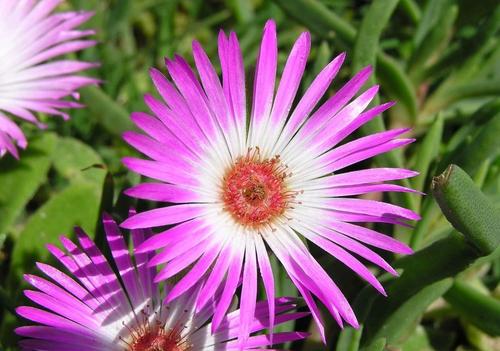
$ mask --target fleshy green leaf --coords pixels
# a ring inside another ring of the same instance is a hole
[[[279,5],[288,13],[299,21],[303,23],[314,32],[321,37],[326,38],[338,37],[344,42],[350,45],[354,45],[358,37],[356,29],[347,21],[337,15],[317,0],[299,0],[295,1],[279,0],[273,0]],[[405,105],[409,113],[412,118],[416,116],[416,99],[411,82],[408,77],[398,63],[394,59],[381,52],[377,52],[377,73],[385,89],[398,99],[401,103]],[[371,26],[378,26],[378,19],[373,13],[365,20],[367,31],[369,31]],[[361,37],[366,38],[371,42],[374,38],[378,39],[378,35],[372,38],[371,33],[368,32]],[[377,13],[383,15],[383,8],[378,4],[375,8]]]
[[[356,71],[367,65],[375,65],[376,61],[376,55],[379,49],[379,43],[382,32],[386,26],[399,0],[376,0],[371,3],[362,21],[356,37],[353,52],[353,70]]]
[[[426,5],[423,12],[421,20],[416,30],[414,38],[414,46],[419,47],[422,43],[427,35],[437,24],[444,13],[447,7],[449,7],[450,0],[443,0],[439,1],[429,1]]]
[[[428,66],[429,60],[437,60],[436,56],[443,50],[446,43],[450,38],[453,29],[453,25],[457,18],[458,14],[458,6],[449,4],[451,5],[445,10],[440,19],[433,28],[429,32],[426,37],[415,50],[411,59],[410,60],[410,72],[416,72],[417,77],[421,69]]]
[[[90,146],[85,144],[78,140],[71,138],[60,138],[58,142],[53,156],[54,162],[54,168],[63,176],[73,182],[83,180],[85,181],[94,180],[87,177],[95,173],[90,168],[95,165],[99,165],[103,163],[101,158]],[[96,173],[97,177],[102,177],[101,171]],[[81,172],[88,169],[88,172]]]
[[[444,296],[447,302],[466,319],[487,333],[494,336],[500,336],[500,301],[481,293],[476,289],[465,283],[457,280],[454,283],[452,287]]]
[[[469,176],[459,167],[455,165],[450,165],[444,173],[433,179],[432,186],[433,193],[443,213],[451,224],[467,238],[483,255],[487,255],[493,252],[500,244],[500,213],[484,194],[477,187]]]
[[[493,80],[487,80],[472,82],[468,81],[460,84],[456,84],[453,86],[449,86],[432,95],[426,103],[422,113],[425,115],[434,113],[462,99],[479,97],[498,96],[500,93],[500,81],[492,79]]]
[[[474,175],[481,164],[481,162],[495,157],[500,154],[500,111],[492,119],[482,126],[479,132],[473,140],[466,147],[458,160],[458,164],[469,174]]]
[[[21,153],[22,158],[18,161],[10,157],[6,157],[0,160],[0,233],[6,231],[33,196],[37,190],[46,180],[47,173],[50,167],[51,161],[51,155],[56,144],[56,136],[51,133],[44,133],[41,135],[31,140],[26,151]]]
[[[467,243],[463,237],[457,233],[453,233],[410,256],[403,257],[394,263],[394,267],[403,269],[401,276],[385,284],[388,297],[377,296],[371,305],[371,308],[364,323],[365,328],[363,339],[365,343],[372,343],[380,328],[387,324],[393,314],[410,299],[428,286],[449,277],[453,276],[467,268],[478,256],[477,252]]]
[[[422,16],[420,8],[417,3],[413,0],[401,0],[400,3],[401,8],[403,9],[414,23],[419,23],[420,19],[421,21],[421,16]]]
[[[358,351],[362,334],[362,325],[360,328],[356,329],[349,327],[341,331],[336,347],[335,351]]]
[[[76,182],[54,196],[31,216],[16,242],[12,254],[9,278],[11,288],[17,286],[23,273],[32,271],[36,261],[45,260],[50,256],[44,245],[48,243],[58,243],[59,235],[72,235],[74,226],[80,226],[92,236],[95,224],[98,219],[102,184],[95,184],[84,182]],[[100,170],[103,179],[105,172]]]
[[[398,341],[413,327],[420,316],[430,304],[445,293],[451,286],[453,282],[452,278],[447,278],[429,285],[424,288],[407,300],[385,320],[383,324],[379,326],[378,331],[373,338],[377,339],[383,337],[387,337],[387,343],[390,344]]]
[[[353,71],[359,71],[362,67],[370,65],[376,67],[376,56],[379,49],[379,45],[380,37],[392,14],[399,0],[375,0],[370,6],[362,21],[354,43],[353,56]],[[376,118],[363,126],[362,130],[365,134],[369,134],[385,130],[384,124],[382,118]],[[369,79],[368,84],[372,85],[375,81],[373,76]],[[374,104],[378,104],[379,99],[378,96],[374,99]]]
[[[372,343],[366,347],[361,348],[361,351],[382,351],[384,350],[387,343],[386,338],[383,337],[376,340]]]
[[[99,88],[92,85],[81,90],[82,101],[87,107],[89,111],[88,115],[93,118],[96,122],[101,124],[109,133],[120,136],[124,131],[135,129],[129,117],[129,113],[124,108],[118,104]]]
[[[337,36],[342,40],[351,44],[354,42],[356,35],[356,29],[347,21],[331,11],[319,1],[315,0],[297,0],[293,1],[283,0],[273,0],[292,16],[301,22],[305,24],[312,30],[322,36],[328,36],[332,35]]]
[[[430,164],[438,156],[444,125],[443,120],[439,115],[421,142],[417,152],[417,157],[415,165],[415,169],[419,171],[420,174],[416,177],[411,179],[414,188],[423,191],[424,189],[424,181],[426,180]]]

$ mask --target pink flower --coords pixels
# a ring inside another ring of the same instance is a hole
[[[25,280],[33,286],[35,290],[25,290],[25,295],[40,307],[21,306],[16,310],[19,315],[35,323],[35,325],[16,328],[16,333],[26,338],[20,341],[21,350],[145,351],[150,350],[181,351],[219,350],[254,349],[304,338],[308,333],[296,332],[283,332],[272,335],[260,334],[247,339],[245,345],[239,344],[237,338],[241,311],[233,311],[222,320],[219,331],[212,336],[210,320],[214,311],[211,304],[196,311],[196,301],[201,291],[200,284],[192,286],[174,302],[162,303],[164,297],[171,289],[170,283],[161,288],[152,280],[156,270],[148,265],[152,254],[138,253],[132,258],[129,254],[127,245],[115,222],[110,217],[105,217],[104,226],[109,247],[114,262],[110,263],[102,254],[93,241],[80,229],[76,229],[79,246],[64,236],[60,238],[65,251],[49,244],[48,250],[69,271],[69,275],[47,264],[37,263],[38,269],[44,273],[45,278],[33,275],[25,275]],[[275,300],[276,306],[274,318],[278,324],[306,316],[306,312],[290,312],[297,307],[293,298],[280,298]],[[253,333],[267,328],[269,316],[266,302],[258,302],[248,330]],[[134,245],[140,245],[148,235],[148,231],[135,230],[132,237]],[[118,270],[118,276],[113,270],[114,265]],[[221,292],[217,292],[211,297],[216,298]]]
[[[33,112],[62,116],[65,120],[70,117],[59,109],[82,107],[77,102],[63,99],[69,96],[77,97],[76,90],[81,87],[99,82],[96,79],[74,75],[78,72],[96,66],[95,63],[67,60],[53,61],[56,57],[95,45],[95,41],[81,39],[93,34],[94,30],[76,30],[75,28],[88,20],[93,14],[88,12],[66,12],[52,14],[53,10],[60,4],[61,0],[22,1],[14,0],[0,0],[0,157],[9,151],[15,158],[19,157],[16,147],[26,148],[27,141],[22,131],[10,118],[14,116],[35,124],[40,128],[44,128]]]
[[[412,177],[418,173],[404,169],[380,168],[341,172],[344,168],[377,155],[411,143],[414,139],[398,139],[407,129],[397,129],[371,135],[338,145],[344,138],[391,106],[387,103],[365,110],[378,91],[377,85],[354,97],[373,71],[366,66],[324,103],[319,103],[344,61],[344,53],[338,56],[322,70],[300,99],[296,95],[305,68],[310,46],[309,32],[300,35],[287,59],[280,81],[276,84],[277,60],[277,35],[274,21],[267,21],[256,66],[251,113],[247,114],[247,104],[243,59],[236,35],[220,33],[218,44],[223,83],[199,43],[193,42],[193,53],[198,77],[181,56],[165,60],[173,84],[157,70],[151,70],[151,76],[164,102],[147,94],[144,100],[154,114],[134,113],[131,118],[144,133],[129,132],[124,135],[125,140],[150,159],[125,158],[124,163],[130,170],[159,181],[140,184],[126,191],[132,197],[175,204],[137,214],[127,219],[121,226],[132,229],[174,225],[138,246],[141,253],[163,248],[150,262],[154,265],[167,264],[156,277],[156,281],[164,280],[189,267],[193,267],[168,294],[166,301],[171,302],[207,276],[196,306],[200,310],[218,288],[225,289],[216,304],[213,331],[217,331],[241,280],[241,339],[248,334],[254,314],[259,270],[267,293],[270,311],[274,311],[274,283],[268,253],[274,252],[310,308],[324,338],[323,327],[314,295],[322,302],[341,326],[344,321],[357,328],[358,322],[349,303],[335,283],[310,253],[301,237],[320,247],[354,271],[384,295],[384,289],[373,274],[357,257],[361,257],[396,275],[395,270],[369,246],[403,254],[412,253],[410,248],[390,237],[356,223],[377,222],[400,224],[419,219],[417,214],[404,208],[378,201],[349,197],[374,192],[400,191],[409,192],[413,190],[385,182]]]

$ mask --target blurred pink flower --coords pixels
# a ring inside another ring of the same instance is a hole
[[[43,124],[39,122],[34,112],[63,116],[64,120],[70,117],[59,109],[82,107],[78,103],[65,99],[67,96],[77,97],[76,89],[99,81],[97,79],[74,75],[78,72],[95,66],[98,64],[71,60],[54,60],[59,56],[77,51],[95,45],[96,41],[81,39],[93,34],[94,30],[76,30],[75,28],[88,20],[93,14],[89,12],[70,12],[52,13],[62,0],[0,0],[0,157],[9,151],[14,157],[19,158],[16,146],[26,149],[27,141],[22,131],[10,118],[14,116],[33,123],[43,129]]]

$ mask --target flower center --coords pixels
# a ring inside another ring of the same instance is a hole
[[[158,323],[157,325],[153,326],[148,325],[137,330],[131,331],[132,339],[127,342],[129,351],[190,351],[191,349],[190,345],[180,336],[180,330],[165,330],[164,326]]]
[[[294,197],[293,193],[287,190],[285,179],[289,175],[285,172],[286,168],[281,162],[278,156],[268,159],[261,159],[259,149],[257,147],[253,152],[250,149],[246,156],[238,158],[232,168],[227,171],[223,179],[222,190],[222,199],[225,210],[229,212],[236,222],[246,226],[257,227],[270,222],[277,217],[283,215],[290,201]]]

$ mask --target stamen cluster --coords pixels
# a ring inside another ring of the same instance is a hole
[[[234,218],[236,222],[245,226],[257,227],[271,222],[276,218],[283,215],[293,197],[293,193],[287,190],[286,179],[290,174],[286,172],[287,168],[281,161],[279,155],[269,159],[262,159],[260,153],[259,148],[249,149],[246,155],[238,158],[232,168],[228,170],[223,179],[222,188],[222,199],[225,209]]]
[[[186,339],[181,336],[181,332],[184,326],[177,326],[173,328],[168,328],[167,325],[159,319],[157,313],[155,313],[155,321],[149,322],[149,305],[147,309],[142,311],[143,318],[142,319],[135,328],[127,327],[129,335],[127,339],[119,338],[126,343],[128,347],[128,351],[191,351],[191,346]]]

